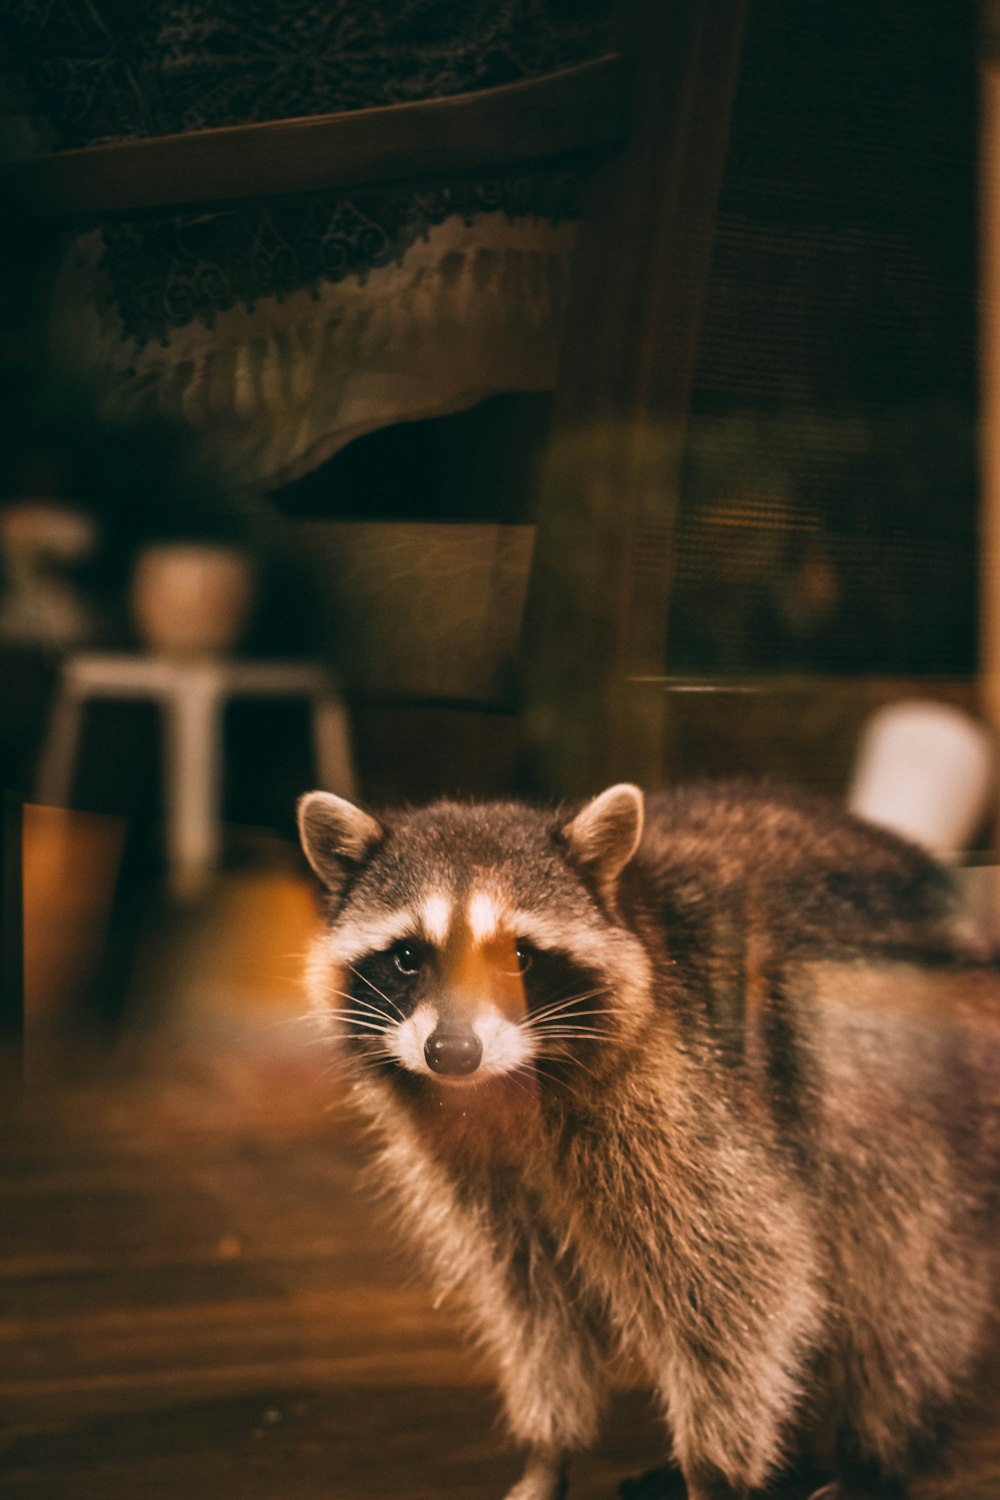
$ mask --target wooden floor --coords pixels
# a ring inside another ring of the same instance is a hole
[[[358,1183],[359,1146],[342,1112],[327,1110],[332,1088],[300,1054],[266,1047],[237,1052],[217,1042],[128,1056],[96,1075],[82,1072],[58,1089],[34,1083],[19,1114],[11,1107],[0,1140],[0,1497],[16,1500],[365,1500],[404,1496],[412,1500],[499,1500],[518,1467],[497,1433],[494,1400],[448,1321],[398,1259]],[[611,1500],[621,1480],[661,1461],[656,1431],[639,1394],[621,1397],[598,1450],[576,1466],[571,1494],[578,1500]],[[920,1485],[918,1500],[1000,1500],[1000,1422],[992,1420],[1000,1374],[983,1385],[983,1414],[973,1417],[949,1471]]]

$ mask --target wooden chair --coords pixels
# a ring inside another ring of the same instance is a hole
[[[628,0],[619,11],[615,52],[541,78],[464,95],[314,118],[272,122],[117,143],[37,157],[6,171],[2,190],[29,214],[64,219],[236,202],[445,175],[589,152],[598,160],[580,230],[550,444],[534,509],[537,535],[523,635],[523,732],[531,783],[546,794],[573,795],[625,774],[653,785],[664,776],[660,696],[646,684],[663,671],[676,497],[682,440],[726,145],[746,0]]]

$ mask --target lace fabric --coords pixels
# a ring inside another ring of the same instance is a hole
[[[6,92],[50,149],[68,149],[107,142],[439,97],[525,79],[595,55],[607,47],[610,6],[607,0],[365,0],[198,0],[144,0],[1,0],[0,13]],[[572,172],[562,170],[358,193],[314,195],[304,202],[139,217],[102,223],[107,311],[120,319],[122,335],[140,347],[151,339],[169,342],[174,330],[196,320],[211,330],[219,311],[353,277],[401,260],[414,243],[446,218],[502,211],[512,219],[535,216],[558,222],[577,213],[577,180]]]
[[[113,410],[153,408],[201,430],[235,480],[272,485],[297,477],[355,436],[389,422],[459,410],[493,391],[543,389],[552,385],[580,190],[581,168],[563,167],[287,200],[217,211],[150,214],[81,225],[63,268],[53,338],[60,360],[102,382]],[[609,45],[609,0],[221,0],[0,0],[6,94],[47,149],[68,149],[103,142],[438,97],[529,78],[601,53]]]
[[[0,7],[0,38],[10,93],[24,112],[46,120],[49,149],[67,149],[114,140],[327,113],[449,95],[517,81],[581,61],[608,48],[610,0],[324,0],[48,0],[4,0]]]
[[[154,339],[166,347],[176,330],[198,320],[207,330],[216,327],[220,315],[240,305],[252,313],[263,298],[283,299],[303,289],[319,300],[321,287],[356,277],[363,285],[374,270],[402,263],[408,251],[451,217],[467,228],[480,218],[501,213],[510,223],[542,219],[555,226],[578,217],[579,176],[566,170],[452,186],[429,186],[419,190],[398,187],[350,197],[331,193],[260,207],[240,207],[224,213],[195,212],[107,223],[99,228],[103,249],[100,266],[107,276],[108,314],[119,317],[123,336],[138,350]]]
[[[169,341],[138,346],[123,337],[120,322],[106,312],[103,240],[98,233],[80,238],[62,267],[53,316],[52,353],[67,369],[101,383],[109,416],[157,412],[200,433],[213,465],[235,483],[277,488],[316,467],[349,441],[386,424],[460,411],[497,390],[548,390],[554,379],[576,227],[571,219],[556,225],[537,218],[513,221],[496,211],[466,222],[454,215],[428,231],[400,261],[339,282],[217,311],[211,330],[196,320],[174,328]]]

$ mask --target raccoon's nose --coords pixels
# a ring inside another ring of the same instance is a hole
[[[432,1072],[445,1075],[462,1076],[470,1074],[478,1068],[482,1054],[482,1045],[478,1036],[471,1031],[455,1032],[434,1031],[427,1039],[424,1050],[427,1063]]]

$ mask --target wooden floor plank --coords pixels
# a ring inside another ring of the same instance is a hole
[[[324,1115],[295,1061],[219,1059],[177,1059],[96,1079],[85,1077],[33,1103],[25,1117],[0,1135],[0,1497],[14,1500],[361,1500],[405,1496],[410,1500],[489,1500],[502,1495],[517,1469],[495,1426],[496,1406],[479,1367],[395,1248],[372,1203],[358,1185],[363,1156],[355,1130],[341,1113]],[[913,1500],[1000,1500],[1000,1353],[946,1472],[924,1477]],[[597,1450],[576,1465],[572,1500],[611,1500],[622,1477],[661,1462],[662,1441],[641,1393],[622,1394]]]

